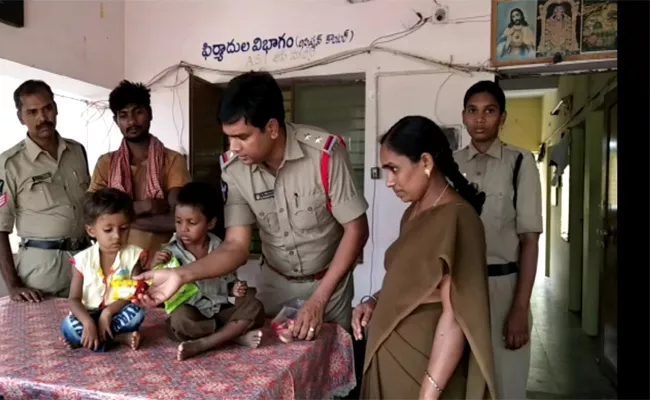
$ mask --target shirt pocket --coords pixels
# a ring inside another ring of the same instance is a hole
[[[280,229],[279,225],[279,221],[274,201],[273,199],[266,200],[260,201],[260,204],[256,208],[256,218],[258,223],[258,227],[262,230],[268,233],[273,234],[277,233]]]
[[[20,204],[21,207],[33,211],[44,211],[54,207],[59,203],[67,203],[67,197],[63,188],[58,187],[59,185],[53,181],[52,177],[48,177],[37,181],[29,180],[26,186],[26,190],[23,195]]]
[[[502,231],[506,227],[511,225],[516,216],[516,213],[514,207],[513,193],[495,192],[486,194],[486,200],[483,209],[482,216],[485,223],[498,232]]]
[[[292,217],[292,225],[299,230],[311,230],[328,221],[331,217],[326,208],[326,199],[324,194],[317,194],[308,196],[296,197],[297,205],[294,210]]]

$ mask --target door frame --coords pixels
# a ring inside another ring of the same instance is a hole
[[[602,228],[603,236],[599,235],[599,241],[602,238],[604,245],[602,256],[602,272],[600,276],[599,290],[600,294],[599,299],[599,333],[598,337],[599,349],[599,363],[602,373],[611,381],[614,386],[617,386],[617,368],[604,356],[605,340],[605,323],[604,319],[605,295],[606,292],[605,287],[608,283],[605,271],[607,267],[608,258],[607,251],[607,237],[604,235],[608,225],[607,214],[609,199],[608,200],[609,186],[609,143],[611,135],[610,128],[610,110],[617,102],[617,88],[614,88],[605,95],[601,108],[605,116],[605,135],[603,135],[604,147],[603,158],[603,174],[602,178],[604,190],[604,194],[602,202]]]

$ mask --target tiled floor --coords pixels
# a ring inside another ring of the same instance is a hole
[[[597,341],[589,337],[581,330],[579,317],[568,311],[563,293],[564,289],[542,275],[537,277],[531,304],[533,313],[532,358],[528,386],[528,397],[542,399],[616,399],[616,391],[600,371],[597,362],[598,353]]]

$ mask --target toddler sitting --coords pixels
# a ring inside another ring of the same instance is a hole
[[[139,246],[127,244],[129,226],[135,215],[131,198],[125,193],[118,190],[109,188],[90,193],[84,204],[84,216],[88,235],[96,240],[95,244],[89,248],[76,254],[71,260],[73,272],[69,297],[70,315],[63,320],[61,327],[63,339],[69,348],[81,347],[101,352],[106,351],[110,345],[116,342],[129,345],[136,351],[140,342],[139,328],[144,319],[144,311],[130,301],[129,289],[134,289],[136,284],[131,277],[140,273],[146,254]]]
[[[265,313],[262,304],[255,296],[256,292],[255,288],[248,288],[246,282],[238,281],[233,273],[218,278],[196,281],[199,292],[172,312],[166,322],[166,332],[171,339],[180,343],[177,353],[177,360],[183,360],[232,342],[253,348],[259,346],[262,336],[261,330],[256,330],[265,323]],[[197,182],[192,182],[183,187],[179,192],[175,209],[175,221],[176,231],[170,242],[154,255],[150,263],[149,268],[168,262],[173,255],[182,264],[188,264],[206,256],[221,244],[221,240],[209,231],[216,226],[217,191],[210,185]],[[234,305],[229,302],[228,296],[235,297]]]

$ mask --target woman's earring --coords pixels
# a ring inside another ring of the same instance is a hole
[[[424,172],[428,178],[429,176],[430,178],[430,173],[431,173],[430,169],[425,169]]]

